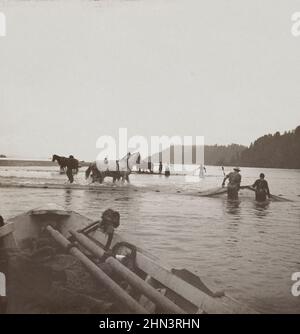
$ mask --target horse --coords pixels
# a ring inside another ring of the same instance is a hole
[[[65,156],[59,156],[55,154],[52,157],[52,162],[58,161],[57,162],[60,167],[60,172],[63,173],[65,172],[65,168],[69,166],[77,175],[79,167],[79,162],[77,159],[64,157]],[[71,164],[71,166],[68,165]]]
[[[91,163],[85,173],[86,179],[91,175],[92,179],[92,183],[97,182],[102,183],[105,177],[113,177],[113,184],[117,180],[122,179],[123,182],[127,181],[129,184],[129,175],[131,172],[133,166],[140,163],[140,154],[141,153],[137,152],[132,154],[128,153],[126,156],[119,160],[114,161],[110,161],[104,160],[104,162],[100,161],[95,162]]]

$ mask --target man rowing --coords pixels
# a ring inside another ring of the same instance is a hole
[[[260,173],[260,178],[256,180],[254,184],[253,183],[252,188],[254,188],[255,192],[255,197],[256,201],[262,202],[266,201],[267,197],[269,198],[271,197],[269,189],[268,183],[265,179],[265,177],[264,173]]]
[[[232,172],[225,176],[223,180],[222,187],[226,186],[225,185],[226,180],[228,179],[229,181],[227,188],[227,193],[228,199],[238,199],[238,193],[240,189],[241,179],[240,169],[237,167],[235,167]]]

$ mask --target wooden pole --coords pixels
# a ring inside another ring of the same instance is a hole
[[[112,268],[116,272],[138,291],[147,297],[153,302],[161,308],[166,313],[184,314],[185,312],[181,308],[164,296],[122,264],[116,259],[112,257],[110,257],[105,260]],[[101,258],[104,254],[104,250],[102,249],[87,237],[84,235],[74,231],[70,231],[71,235],[90,252],[97,257]]]
[[[68,249],[70,253],[76,257],[86,267],[90,273],[108,289],[120,302],[128,307],[130,311],[136,313],[141,314],[145,314],[150,313],[145,309],[135,300],[130,296],[116,283],[107,275],[95,264],[85,255],[81,251],[75,247],[71,247],[72,245],[63,235],[49,225],[46,229],[50,234],[63,248]]]

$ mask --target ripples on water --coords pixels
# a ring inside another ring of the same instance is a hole
[[[103,211],[109,207],[120,211],[121,215],[120,231],[128,238],[175,267],[188,269],[207,279],[214,281],[218,288],[224,288],[235,297],[262,312],[287,312],[300,313],[300,298],[293,297],[290,292],[292,283],[291,278],[292,273],[300,270],[300,212],[299,208],[300,194],[299,170],[289,170],[244,168],[242,172],[244,184],[251,184],[262,170],[266,174],[273,194],[281,194],[293,200],[293,202],[271,202],[266,205],[258,205],[253,198],[253,193],[246,190],[242,191],[239,201],[228,201],[223,195],[216,198],[197,197],[196,193],[201,190],[217,187],[222,182],[222,174],[218,167],[208,167],[208,175],[203,179],[193,175],[164,177],[155,175],[131,175],[131,185],[119,185],[99,192],[79,190],[0,188],[0,213],[6,218],[50,202],[75,210],[94,219],[98,219]],[[56,168],[46,167],[0,167],[0,182],[65,183],[66,176],[58,174]],[[77,183],[86,183],[82,172],[76,178]],[[111,179],[107,179],[106,185],[110,184]]]

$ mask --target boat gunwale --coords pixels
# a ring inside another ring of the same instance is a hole
[[[230,296],[226,294],[221,297],[214,297],[209,295],[171,272],[172,267],[170,265],[163,263],[159,258],[137,246],[136,249],[137,250],[136,263],[138,268],[167,288],[176,293],[181,297],[206,313],[225,313],[229,314],[236,313],[259,313],[240,303]],[[15,224],[14,220],[26,215],[37,217],[47,215],[57,215],[63,217],[66,219],[71,218],[73,214],[86,221],[87,222],[93,222],[93,220],[73,210],[69,211],[57,206],[57,209],[53,208],[49,209],[45,208],[44,209],[40,208],[30,210],[22,214],[17,215],[8,219],[8,223],[0,228],[0,238],[15,232]],[[125,240],[121,235],[115,232],[113,238],[110,249],[119,242]],[[149,263],[154,267],[149,274]],[[105,234],[100,230],[97,230],[104,238]],[[8,231],[2,235],[3,229]],[[188,291],[189,296],[185,296]],[[148,266],[144,263],[148,262]]]

